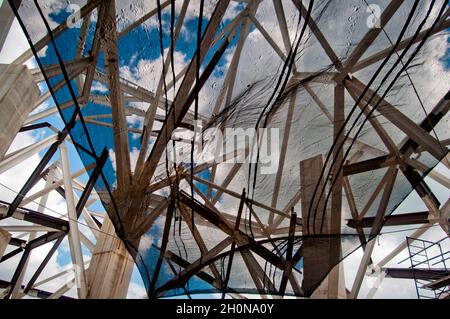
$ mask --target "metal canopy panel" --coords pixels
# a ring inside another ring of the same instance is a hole
[[[74,1],[23,1],[16,13],[35,51],[35,57],[54,92],[47,105],[56,104],[66,124],[75,113],[79,118],[70,133],[85,164],[90,164],[89,152],[100,154],[105,147],[110,156],[96,187],[119,235],[135,258],[150,297],[207,292],[278,294],[309,296],[336,264],[381,231],[384,217],[392,213],[414,187],[428,200],[430,212],[438,212],[440,204],[428,193],[422,178],[447,155],[449,114],[448,87],[450,76],[442,57],[446,38],[443,34],[448,26],[446,1],[381,1],[370,9],[364,1],[204,1],[203,18],[199,24],[200,1],[99,1]],[[314,174],[326,182],[314,184],[308,212],[301,210],[302,188],[301,163],[317,156],[323,156],[324,168],[319,167]],[[232,145],[236,138],[241,141],[256,128],[267,128],[258,145],[243,163],[232,162],[237,152],[245,155],[245,148],[227,147],[222,155],[215,146]],[[324,271],[305,279],[307,258],[327,259]],[[370,230],[347,226],[346,219],[358,219],[373,217]],[[202,122],[191,154],[194,118]],[[207,158],[229,154],[228,161],[212,162]],[[322,220],[325,224],[313,231],[303,228]],[[308,247],[316,247],[321,253],[314,257],[308,253]],[[32,55],[28,51],[17,62],[27,61]],[[221,144],[214,144],[220,132],[225,133]],[[297,212],[297,219],[290,223],[291,210]],[[199,59],[196,53],[198,43],[202,49]],[[36,72],[36,79],[44,85],[43,78]],[[225,134],[232,129],[237,130],[233,136]],[[202,39],[197,40],[200,23]]]

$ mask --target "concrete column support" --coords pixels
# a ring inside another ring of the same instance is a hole
[[[40,92],[28,68],[24,65],[10,65],[0,64],[0,81],[1,85],[0,92],[0,161],[2,161],[7,151],[28,115],[32,110],[36,100],[38,99]]]
[[[122,299],[126,297],[133,269],[134,263],[133,259],[120,239],[116,237],[113,225],[109,217],[105,217],[101,230],[102,231],[96,245],[87,274],[89,286],[87,298],[94,299]]]
[[[324,184],[323,180],[319,182],[318,192],[314,198],[313,197],[315,186],[318,181],[323,165],[323,155],[317,156],[300,162],[302,218],[304,222],[303,229],[303,235],[305,236],[302,247],[303,251],[303,272],[304,276],[302,287],[306,294],[315,299],[341,299],[346,298],[345,284],[344,275],[340,265],[338,265],[341,255],[341,238],[337,235],[330,236],[335,226],[331,217],[330,205],[325,206],[326,191],[321,198],[319,198],[320,192]],[[334,216],[335,221],[339,219],[341,213],[337,212],[339,216]],[[324,227],[321,227],[322,219]]]

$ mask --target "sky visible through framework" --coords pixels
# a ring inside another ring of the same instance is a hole
[[[131,70],[139,65],[139,52],[136,57],[136,52],[132,50],[133,46],[132,43],[127,43],[127,41],[133,41],[134,37],[138,38],[142,37],[151,42],[157,41],[157,29],[153,28],[149,32],[145,30],[139,31],[140,30],[134,31],[133,37],[126,37],[122,45],[119,43],[120,56],[121,58],[120,64],[127,67]],[[177,48],[180,52],[188,57],[193,55],[193,47],[188,40],[184,41],[182,35],[180,44]],[[68,16],[67,12],[60,11],[58,14],[51,14],[50,17],[55,22],[61,22]],[[159,59],[158,50],[150,50],[145,58],[150,59]],[[58,127],[61,127],[61,121],[57,116],[48,117],[48,121]],[[405,203],[405,209],[408,208],[416,210],[417,202],[412,199]],[[130,149],[139,145],[136,137],[130,134]],[[78,169],[76,165],[83,165],[75,160],[76,156],[75,152],[71,149],[71,158],[75,161],[74,170]],[[447,65],[447,69],[449,63],[448,50],[447,53],[441,57],[441,61]],[[54,63],[55,59],[54,56],[47,55],[42,58],[45,61]],[[64,263],[68,262],[68,257],[67,252],[61,255],[60,263]],[[195,31],[196,22],[196,18],[192,19],[192,31]],[[105,93],[100,86],[97,94]],[[446,194],[440,194],[438,190],[438,196],[445,198]],[[217,78],[224,75],[220,73],[216,73]],[[168,17],[163,15],[163,19],[167,22]],[[189,29],[189,22],[188,27],[187,34],[192,33]],[[70,56],[74,53],[69,52],[65,52]],[[60,41],[64,43],[64,38],[61,37]],[[136,127],[140,124],[139,123],[135,123]],[[71,38],[70,34],[66,35]],[[209,176],[201,176],[205,178]],[[156,52],[154,54],[149,52]]]

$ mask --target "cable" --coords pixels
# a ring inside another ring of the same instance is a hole
[[[175,43],[174,32],[175,12],[175,8],[176,2],[173,0],[171,3],[170,33],[171,37],[170,48],[170,61],[172,77],[173,87],[173,99],[175,102],[176,94],[176,79],[174,61],[174,57]],[[173,168],[175,173],[176,195],[175,193],[176,200],[175,207],[179,206],[179,198],[178,193],[180,180],[177,169],[176,165],[177,161],[176,156],[176,141],[172,138],[173,158],[174,159]],[[176,119],[175,112],[172,111],[174,124]],[[165,73],[164,76],[164,82],[165,80]]]
[[[172,77],[174,97],[175,99],[176,85],[176,78],[174,66],[174,49],[175,51],[174,44],[174,28],[175,14],[175,10],[176,0],[172,0],[171,5],[171,11],[170,28],[171,42],[170,46],[171,64]]]
[[[405,55],[412,46],[413,40],[411,40],[407,48],[403,51],[401,56],[396,61],[387,73],[385,74],[378,87],[364,107],[359,113],[357,117],[354,121],[349,131],[345,134],[344,141],[339,144],[338,152],[342,149],[345,142],[349,137],[351,132],[356,126],[359,119],[363,116],[364,112],[371,103],[383,85],[397,66],[401,60],[401,57]],[[399,36],[395,45],[391,51],[391,55],[384,61],[388,61],[394,53],[409,25],[418,4],[417,0],[413,6],[406,22]],[[356,140],[360,132],[376,107],[382,102],[379,101],[364,119],[352,141]],[[351,146],[350,146],[343,158],[343,159],[336,175],[339,175],[345,161],[348,156]],[[322,217],[323,219],[326,212],[326,207],[332,192],[329,192],[326,196],[325,204],[322,213]],[[428,14],[416,32],[417,35],[428,18]],[[332,173],[332,169],[336,163],[334,160],[328,173],[327,180]],[[357,101],[360,101],[365,96],[366,92],[363,92]],[[321,198],[324,193],[325,187],[323,186],[319,198]],[[320,231],[323,231],[324,220],[322,219]],[[337,179],[332,181],[331,189],[333,189]],[[333,147],[328,151],[330,156],[333,148]],[[368,84],[365,91],[368,91],[370,84]],[[433,2],[430,9],[434,7],[434,2]],[[391,84],[397,82],[394,79]],[[384,97],[389,90],[388,88],[385,93]],[[344,125],[342,128],[342,134],[343,132]],[[318,206],[316,203],[316,210]],[[356,103],[355,108],[358,103]]]
[[[163,84],[165,100],[165,121],[167,124],[168,118],[168,96],[166,80],[166,69],[164,57],[164,49],[162,36],[163,34],[161,7],[160,0],[157,0],[157,12],[159,28],[159,39],[160,53],[162,64],[162,72]],[[176,223],[179,218],[180,226],[179,231],[181,234],[181,216],[178,216],[176,206],[177,203],[174,197],[178,192],[178,184],[176,189],[174,193],[173,183],[170,177],[168,153],[166,148],[165,155],[165,167],[167,178],[170,184],[171,194],[170,196],[172,201],[174,202],[174,229],[173,227],[174,235],[174,240],[181,257],[181,251],[178,244],[175,231],[176,227]],[[165,126],[165,133],[168,137],[168,129],[166,124]],[[171,22],[171,36],[173,36],[173,24]],[[171,39],[171,47],[170,51],[172,51],[173,45],[173,37]],[[183,241],[181,240],[184,245]]]
[[[436,24],[442,15],[446,6],[445,1],[443,6],[442,6],[438,16],[433,25],[429,30],[419,45],[409,58],[407,62],[401,69],[397,74],[388,87],[382,96],[377,103],[373,107],[365,118],[362,124],[356,133],[351,143],[344,156],[343,161],[345,161],[349,154],[353,146],[356,139],[357,139],[365,124],[373,113],[385,98],[387,94],[392,88],[396,82],[403,72],[409,65],[421,49],[430,35]],[[422,23],[418,30],[421,30],[429,16],[434,5],[434,0],[431,6],[426,17]],[[401,56],[404,56],[409,48],[412,44],[415,38],[415,36],[409,44],[408,48],[403,52]],[[337,174],[340,174],[343,168],[343,165],[340,165]],[[396,62],[389,72],[390,73],[395,68],[399,61]],[[369,100],[367,104],[360,114],[361,115],[364,110],[370,104]],[[324,220],[322,218],[321,231],[322,231]],[[332,188],[334,187],[336,180],[334,180],[331,187]],[[326,204],[330,196],[331,192],[327,196]],[[373,93],[372,98],[378,93],[376,92]],[[323,217],[325,213],[325,206],[322,215]],[[348,138],[349,133],[347,133],[345,138]],[[385,78],[386,78],[390,75],[388,74]],[[356,125],[356,119],[354,124]],[[343,144],[342,142],[341,146],[342,148]]]
[[[90,154],[93,154],[96,161],[98,161],[89,132],[87,129],[82,112],[77,100],[74,96],[74,93],[65,67],[56,45],[52,31],[37,1],[35,0],[34,3],[43,21],[56,55],[63,75],[75,106],[75,112],[73,112],[72,119],[69,123],[78,115],[80,119],[86,137],[91,150]],[[9,0],[10,6],[18,21],[25,35],[38,65],[41,70],[52,97],[64,122],[67,123],[59,106],[55,93],[46,73],[45,72],[28,31],[16,7],[15,3]],[[109,184],[104,175],[103,170],[101,170],[101,176],[111,200],[114,209],[118,212],[117,206],[113,197]],[[120,216],[117,212],[116,214],[119,218],[119,225],[121,228],[118,233],[120,235],[123,231],[123,227],[120,221]],[[72,134],[70,125],[68,127],[68,131],[73,140]],[[78,154],[81,156],[78,148],[75,148]]]
[[[196,53],[196,62],[195,85],[194,89],[195,91],[194,114],[194,126],[197,125],[198,115],[198,105],[200,85],[200,74],[201,52],[202,26],[203,15],[204,5],[204,0],[200,0],[200,6],[198,22],[197,29],[197,33],[196,46],[197,44]],[[194,227],[194,189],[193,185],[194,181],[193,179],[194,159],[194,151],[196,135],[196,131],[194,128],[194,132],[191,144],[190,160],[191,172],[190,185],[192,202],[191,217],[192,227]]]
[[[178,203],[174,196],[177,197],[178,191],[179,190],[178,177],[176,166],[176,161],[174,161],[174,168],[176,175],[176,190],[173,189],[173,183],[170,177],[168,153],[166,148],[165,155],[165,166],[167,178],[171,191],[171,200],[174,201],[174,225],[173,232],[174,240],[181,257],[181,251],[178,243],[176,239],[176,223],[179,219],[179,234],[181,239],[181,217],[182,215],[178,216],[176,207]],[[162,22],[161,7],[160,0],[157,0],[158,19],[159,27],[159,36],[160,52],[162,64],[162,72],[163,84],[165,100],[165,121],[168,122],[168,96],[166,80],[166,69],[164,57],[164,50],[162,37],[163,31]],[[174,72],[173,65],[173,45],[174,41],[173,37],[174,3],[171,6],[171,32],[170,30],[171,37],[170,52],[171,58],[172,72]],[[165,129],[166,137],[168,134],[168,129],[166,124]],[[172,140],[174,152],[175,155],[175,141]],[[184,246],[182,238],[181,240],[187,258],[187,252]],[[175,91],[175,82],[174,83],[174,93]],[[172,112],[174,117],[176,115]]]
[[[327,164],[330,161],[332,152],[338,142],[340,136],[344,133],[344,129],[350,120],[351,117],[356,110],[358,105],[362,100],[363,97],[367,92],[370,86],[376,79],[395,51],[394,47],[383,61],[374,74],[371,79],[351,110],[348,115],[334,139],[322,168],[320,176],[315,186],[313,194],[312,199],[309,205],[307,217],[307,228],[309,233],[310,221],[312,212],[314,212],[313,219],[315,220],[318,207],[320,200],[324,193],[326,184],[325,182],[322,186],[319,197],[315,206],[314,210],[312,210],[312,206],[316,197],[319,186],[324,176]],[[397,43],[400,41],[406,31],[410,20],[408,20],[404,25],[398,38]],[[408,17],[410,19],[412,16],[419,1],[416,0],[412,9]],[[334,159],[327,174],[329,178],[333,167],[335,163]],[[347,137],[341,142],[338,152],[343,146]],[[353,126],[354,128],[356,122],[363,113],[363,111],[361,111],[358,118],[354,121]],[[313,227],[313,232],[315,235],[315,230]],[[345,135],[348,136],[349,132]]]
[[[306,30],[314,5],[314,0],[310,0],[308,8],[307,15],[305,19],[304,24],[300,32],[300,34],[297,38],[299,28],[302,20],[300,14],[297,29],[296,39],[297,43],[291,46],[288,56],[283,66],[281,73],[274,90],[267,103],[260,114],[254,129],[258,129],[263,116],[266,115],[264,123],[266,125],[268,120],[268,116],[281,96],[285,89],[297,54],[300,43]],[[252,208],[258,167],[258,163],[260,154],[260,145],[257,139],[257,155],[254,169],[252,191],[250,206],[250,210]],[[251,212],[248,217],[250,230],[253,238],[254,238],[251,223]],[[277,96],[274,103],[267,114],[265,114],[267,109],[270,105],[276,94]],[[249,180],[248,184],[250,183],[252,166],[251,160],[249,166]],[[258,132],[255,137],[258,139]],[[286,69],[287,70],[286,77],[285,75]],[[251,188],[249,184],[247,188]],[[250,153],[250,158],[253,156]],[[253,149],[249,152],[252,153]]]
[[[445,153],[445,148],[442,144],[442,142],[438,136],[434,126],[429,117],[429,115],[425,107],[422,99],[420,96],[415,84],[414,83],[407,69],[405,69],[405,73],[407,76],[412,86],[414,92],[418,100],[420,105],[426,116],[425,118],[428,122],[429,126],[430,124],[431,129],[435,136],[443,153]],[[389,42],[392,47],[394,46],[394,45],[383,25],[382,30]],[[400,63],[404,66],[404,64],[398,52],[396,51],[395,50],[396,55],[400,59]],[[448,157],[444,157],[444,158],[450,168],[450,161],[446,158]],[[364,1],[368,7],[370,9],[369,5],[366,0],[364,0]],[[372,13],[375,14],[374,10]]]
[[[404,26],[399,36],[395,47],[390,52],[370,81],[367,85],[345,121],[332,145],[329,152],[328,151],[327,159],[322,169],[320,181],[324,174],[326,165],[330,159],[333,150],[341,134],[343,134],[345,127],[356,108],[369,89],[370,86],[381,71],[381,70],[396,50],[397,45],[399,44],[408,25],[418,3],[416,1]],[[379,86],[359,114],[353,123],[353,124],[338,148],[338,152],[342,148],[350,133],[355,127],[359,119],[363,114],[364,111],[369,105],[383,84],[393,71],[400,61],[398,59],[383,78]],[[401,55],[404,56],[411,47],[419,31],[421,30],[429,15],[430,11],[429,11],[427,16],[417,30],[415,35],[406,48]],[[353,139],[352,144],[353,145],[356,138],[361,131],[364,125],[370,117],[371,113],[366,117],[358,132]],[[331,174],[333,167],[336,163],[334,159],[328,172],[328,178]],[[324,195],[325,185],[322,185],[322,187],[319,198],[320,198]],[[347,158],[350,150],[351,150],[351,145],[345,154],[343,161]],[[317,202],[314,212],[314,219],[318,206],[319,202]],[[337,174],[339,174],[343,167],[342,162]],[[315,197],[317,188],[319,183],[317,183],[313,197]],[[326,203],[328,202],[331,192],[327,197]],[[325,210],[326,204],[322,213],[322,217],[325,213]],[[390,86],[383,97],[385,96],[392,86]],[[308,214],[308,218],[311,211],[311,205]],[[323,221],[322,219],[321,232],[323,228]],[[434,5],[434,0],[433,1],[430,10]],[[373,112],[376,108],[375,106],[371,112]],[[390,84],[395,83],[396,79]],[[334,180],[333,185],[335,184],[336,180]],[[417,50],[414,54],[417,54]],[[423,41],[425,41],[424,37]]]
[[[160,53],[162,61],[162,70],[163,84],[165,99],[165,122],[169,121],[168,120],[168,101],[167,86],[165,78],[166,74],[166,70],[164,58],[164,49],[162,35],[163,31],[162,28],[162,24],[161,7],[160,0],[157,0],[157,12],[159,28],[159,39]],[[170,178],[169,165],[167,149],[165,152],[165,166],[167,177],[170,183],[170,186],[172,186],[172,182]],[[165,125],[165,133],[167,137],[167,133],[168,135],[167,125]]]

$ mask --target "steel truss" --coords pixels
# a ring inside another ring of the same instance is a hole
[[[67,284],[55,293],[41,293],[36,287],[52,279],[49,278],[36,282],[51,258],[66,237],[69,241],[69,245],[72,258],[73,270],[76,281],[79,285],[78,290],[78,298],[84,298],[87,290],[85,275],[86,264],[81,251],[81,243],[93,253],[95,245],[88,237],[79,230],[78,221],[81,215],[92,233],[97,239],[102,223],[98,220],[99,216],[91,212],[86,208],[99,200],[98,195],[94,190],[94,186],[104,165],[108,155],[106,149],[99,158],[94,159],[92,164],[72,174],[66,148],[67,136],[67,132],[58,132],[55,143],[51,144],[41,161],[23,187],[18,193],[12,203],[0,201],[0,220],[13,219],[18,221],[18,225],[10,225],[1,227],[15,236],[10,239],[9,245],[19,247],[2,256],[0,262],[3,262],[18,254],[23,253],[10,283],[3,282],[4,298],[20,298],[27,294],[34,296],[41,295],[51,298],[59,298],[73,286]],[[48,243],[52,243],[52,247],[28,283],[24,285],[23,280],[31,251]],[[51,212],[46,208],[49,192],[57,192],[67,203],[67,213]],[[2,163],[6,161],[16,154],[21,154],[14,159],[13,167],[25,161],[33,154],[33,150],[24,149],[5,157]],[[33,194],[27,195],[40,179],[45,181],[45,187]],[[89,182],[85,185],[77,179],[90,171]],[[38,203],[38,211],[36,211],[21,207],[31,203]],[[50,162],[59,149],[60,157]],[[79,199],[73,189],[82,191]],[[62,274],[55,274],[54,278],[64,275],[67,271]],[[28,240],[20,239],[28,235]]]
[[[280,287],[269,287],[271,293],[283,296],[288,282],[299,296],[304,294],[301,285],[292,274],[293,267],[301,256],[293,251],[293,239],[306,232],[303,216],[298,217],[291,209],[303,199],[302,189],[281,209],[277,203],[295,101],[294,95],[287,117],[280,161],[271,203],[252,202],[245,192],[240,193],[228,187],[240,169],[240,164],[235,164],[221,184],[215,182],[216,164],[200,165],[193,172],[182,168],[176,175],[156,183],[154,173],[174,130],[179,127],[190,128],[194,114],[192,110],[196,65],[203,62],[207,51],[222,38],[231,39],[240,25],[239,38],[212,114],[216,114],[231,100],[241,53],[252,25],[258,30],[282,61],[286,60],[292,46],[282,1],[273,0],[284,44],[280,47],[258,20],[256,14],[260,1],[242,1],[247,7],[224,28],[219,36],[215,35],[230,1],[220,1],[210,19],[201,42],[200,56],[194,55],[190,64],[177,75],[180,85],[176,99],[168,102],[171,107],[166,119],[155,112],[165,106],[163,86],[165,74],[161,76],[155,93],[119,77],[117,40],[157,14],[157,10],[152,10],[120,32],[116,31],[114,0],[103,1],[91,0],[81,9],[81,18],[87,19],[95,9],[100,14],[90,56],[82,56],[79,50],[76,59],[65,64],[69,76],[77,81],[81,94],[76,98],[81,107],[90,100],[111,107],[112,124],[107,124],[94,117],[85,117],[84,121],[93,125],[110,126],[114,133],[116,156],[117,188],[113,195],[122,221],[124,237],[133,240],[145,233],[160,215],[166,215],[166,226],[160,249],[159,265],[164,260],[184,270],[156,290],[154,284],[159,272],[154,275],[149,297],[160,297],[171,288],[183,286],[194,275],[220,289],[228,287],[229,269],[223,282],[213,263],[222,254],[228,254],[231,269],[234,254],[241,254],[253,281],[263,298],[267,292],[262,286],[266,275],[256,260],[255,255],[283,270],[283,278]],[[448,92],[422,123],[416,123],[379,96],[371,103],[382,102],[383,108],[377,109],[381,116],[408,136],[401,144],[395,144],[386,132],[381,121],[369,115],[369,121],[390,152],[386,152],[356,140],[358,150],[333,178],[332,207],[340,213],[344,196],[351,207],[352,219],[347,223],[365,237],[364,229],[368,229],[373,239],[362,244],[364,252],[352,286],[346,293],[347,298],[358,298],[362,283],[366,276],[379,276],[380,281],[392,271],[385,266],[436,223],[448,234],[449,201],[441,206],[421,176],[431,168],[417,159],[417,155],[429,153],[448,167],[448,141],[438,142],[431,131],[450,110]],[[99,219],[88,207],[99,199],[93,188],[107,157],[106,150],[87,167],[80,172],[71,172],[65,144],[71,142],[68,128],[31,146],[8,155],[0,163],[0,174],[46,148],[46,154],[12,203],[1,202],[2,219],[9,218],[30,222],[32,226],[6,226],[2,228],[14,234],[8,245],[18,247],[2,257],[0,263],[19,253],[23,253],[11,282],[1,282],[4,297],[19,298],[26,294],[48,298],[61,297],[72,286],[66,285],[54,292],[39,292],[39,275],[64,238],[68,237],[74,269],[82,269],[74,273],[80,299],[86,296],[89,284],[85,276],[86,262],[81,253],[81,244],[93,251],[94,244],[78,228],[77,222],[81,214],[97,239],[101,225]],[[384,59],[390,53],[390,47],[362,59],[364,55],[404,1],[396,0],[390,3],[381,15],[381,28],[369,30],[345,61],[340,60],[312,18],[308,19],[308,27],[338,71],[316,78],[321,84],[335,86],[334,113],[330,113],[316,92],[305,83],[304,88],[333,125],[336,137],[344,119],[344,96],[347,92],[356,101],[367,87],[353,74]],[[171,199],[153,193],[178,179],[192,182],[191,178],[207,187],[207,196],[197,191],[202,200],[194,200],[184,190],[175,190],[181,203],[180,211],[202,253],[201,259],[191,263],[167,248],[168,232],[174,214]],[[428,211],[384,217],[397,173],[404,175],[427,207]],[[380,227],[416,225],[420,228],[378,263],[372,264],[372,255]],[[348,177],[388,167],[388,171],[361,212],[356,209]],[[39,199],[39,207],[45,207],[49,192],[58,192],[67,202],[68,216],[54,217],[24,207],[28,204]],[[24,284],[23,277],[29,255],[33,249],[52,241],[53,246],[30,281]],[[253,220],[256,241],[238,229],[247,221],[242,215],[243,205],[259,207],[270,213],[269,221]],[[29,115],[23,124],[21,131],[33,129],[55,129],[41,120],[58,112],[57,106]],[[227,237],[211,250],[207,248],[198,225],[202,224],[222,230]],[[142,144],[134,174],[131,172],[127,131],[142,134]],[[271,240],[274,235],[288,237],[288,252],[285,258],[271,252],[261,244]],[[218,200],[222,194],[239,199],[241,204],[236,217],[219,211]],[[414,41],[420,42],[427,32],[432,35],[450,27],[449,9],[432,29],[423,31]],[[61,68],[56,65],[31,70],[36,83],[44,81],[43,73],[52,76],[61,73]],[[107,85],[110,93],[108,100],[91,92],[94,79]],[[301,80],[315,73],[304,73],[294,70],[289,76],[289,85],[303,85]],[[127,127],[126,117],[133,115],[144,118],[144,130]],[[433,171],[427,176],[449,189],[449,177]],[[144,111],[125,105],[125,100],[136,100],[150,103],[148,110]],[[102,50],[108,54],[109,63],[106,71],[97,68],[97,60]],[[379,193],[382,197],[375,217],[365,217]],[[27,194],[40,179],[46,180],[46,188],[34,194]],[[206,168],[211,168],[212,176],[208,182],[194,174]],[[34,45],[38,52],[52,41],[48,35]],[[215,68],[214,59],[201,76],[203,84]],[[29,49],[16,60],[15,64],[22,64],[33,56]],[[92,169],[87,185],[81,185],[76,178]],[[186,13],[185,8],[179,17],[175,32],[176,41]],[[299,0],[292,1],[305,19],[308,11]],[[51,32],[55,38],[67,29],[67,24],[62,24]],[[45,102],[52,95],[48,91],[40,96],[34,107]],[[343,159],[343,150],[334,149],[333,159]],[[234,292],[224,289],[223,296],[242,297]],[[157,137],[152,149],[147,149],[150,136]],[[166,72],[171,62],[170,51],[165,58]],[[153,132],[155,121],[162,122],[162,129]],[[403,50],[411,39],[400,42],[398,51]],[[190,210],[196,211],[196,224],[192,224]],[[81,197],[76,200],[74,188],[83,190]],[[65,86],[62,82],[53,85],[54,92]],[[340,227],[339,213],[331,227]],[[85,32],[77,44],[80,48],[86,40]],[[51,162],[58,149],[61,158]],[[367,296],[372,298],[378,288],[373,288]],[[281,223],[289,219],[289,227],[280,227]],[[142,202],[151,202],[150,207],[143,209]],[[366,154],[373,156],[368,160],[359,160]],[[366,94],[366,100],[374,93],[369,89]],[[69,100],[61,109],[74,105]],[[169,6],[171,1],[161,3],[162,8]],[[103,34],[108,41],[97,40]],[[209,267],[212,275],[203,271]],[[190,3],[184,0],[183,9]]]

